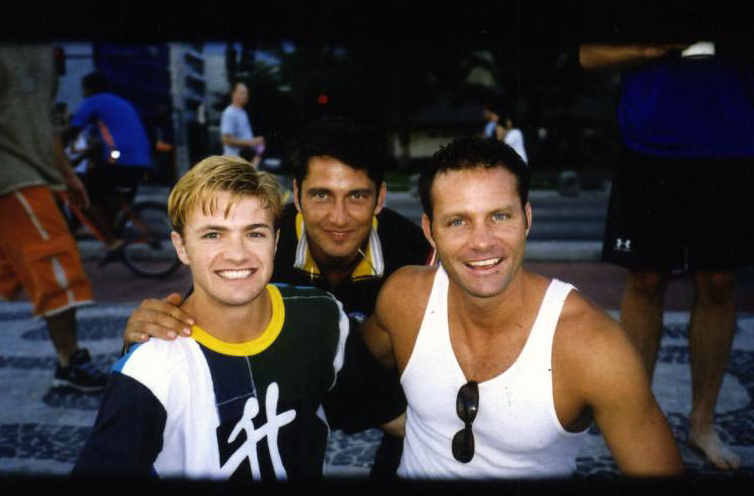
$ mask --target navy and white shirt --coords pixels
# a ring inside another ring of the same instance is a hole
[[[317,289],[267,285],[273,308],[273,316],[266,330],[255,340],[237,344],[222,342],[195,326],[191,337],[179,338],[173,342],[154,339],[136,346],[116,363],[92,432],[74,469],[74,473],[105,473],[152,474],[162,477],[257,480],[316,478],[321,476],[329,430],[321,405],[324,396],[334,385],[343,361],[343,351],[349,328],[348,320],[339,302],[327,293]]]

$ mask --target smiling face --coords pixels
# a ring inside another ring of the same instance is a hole
[[[452,283],[471,296],[482,298],[492,297],[504,292],[521,272],[524,255],[526,238],[531,221],[531,205],[522,206],[517,190],[516,178],[511,172],[501,167],[489,168],[477,167],[471,169],[453,170],[437,175],[431,189],[433,204],[433,219],[431,225],[428,217],[423,214],[422,225],[425,235],[436,249],[438,256]]]
[[[384,183],[378,192],[373,181],[369,178],[364,170],[357,170],[331,157],[314,157],[309,160],[307,174],[300,185],[294,182],[294,197],[297,208],[304,218],[306,235],[312,255],[321,267],[348,265],[359,256],[358,250],[365,242],[371,229],[373,216],[380,212],[384,203],[386,191]]]
[[[181,237],[177,232],[172,232],[172,239],[180,260],[191,267],[195,299],[215,306],[240,306],[254,304],[271,278],[278,235],[274,228],[273,217],[269,208],[264,208],[261,200],[254,196],[243,196],[225,216],[227,204],[231,197],[230,193],[221,190],[214,198],[216,202],[214,210],[204,212],[199,203],[189,215]]]

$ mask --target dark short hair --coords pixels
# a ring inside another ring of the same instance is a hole
[[[107,80],[103,74],[97,70],[86,75],[82,79],[82,85],[85,90],[92,94],[102,93],[108,90],[109,84]]]
[[[385,158],[381,147],[372,129],[349,118],[332,116],[322,118],[305,126],[299,134],[290,144],[294,176],[300,187],[308,174],[309,160],[314,157],[326,156],[331,157],[356,170],[363,170],[374,183],[377,190],[381,187],[385,172]]]
[[[527,203],[530,183],[530,171],[527,165],[513,149],[502,141],[492,138],[471,137],[457,138],[446,146],[440,148],[431,158],[427,165],[420,174],[418,185],[419,193],[424,213],[432,220],[433,216],[431,191],[436,175],[450,171],[467,170],[482,167],[489,169],[499,167],[506,169],[512,173],[517,179],[517,190],[523,207]]]

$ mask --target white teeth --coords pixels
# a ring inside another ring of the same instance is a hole
[[[218,274],[222,277],[228,279],[240,279],[245,278],[251,275],[252,271],[248,269],[244,270],[231,270],[219,271]]]
[[[492,258],[494,259],[490,259],[478,261],[473,261],[467,262],[469,266],[478,267],[485,267],[494,265],[501,261],[501,258]]]

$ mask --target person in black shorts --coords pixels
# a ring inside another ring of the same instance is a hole
[[[750,62],[714,52],[714,43],[660,45],[642,44],[620,45],[582,44],[579,58],[584,69],[621,69],[621,95],[617,114],[623,149],[614,177],[603,244],[602,260],[629,269],[621,306],[621,322],[642,355],[651,377],[662,333],[663,298],[673,270],[691,270],[694,278],[694,300],[691,312],[689,339],[692,385],[689,443],[719,469],[734,469],[740,467],[740,457],[722,442],[714,426],[715,409],[734,333],[736,316],[734,301],[736,270],[752,263],[754,252],[750,247],[752,174],[754,167],[754,70]]]

